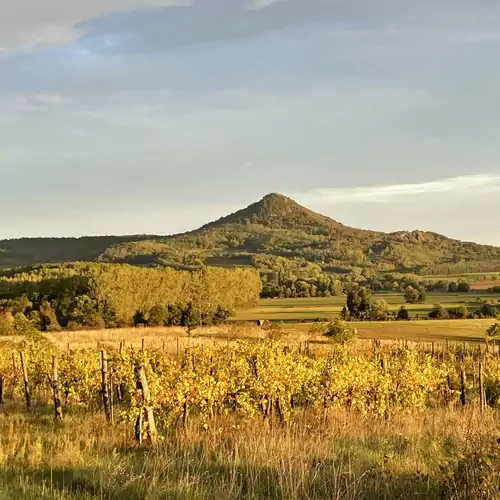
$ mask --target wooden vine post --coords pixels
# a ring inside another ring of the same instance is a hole
[[[113,378],[114,372],[113,366],[109,373],[109,396],[110,416],[110,420],[113,427],[115,423],[114,414],[114,382]]]
[[[101,350],[101,393],[102,397],[105,416],[107,421],[110,422],[111,420],[111,413],[109,401],[108,380],[108,364],[107,355],[105,350]]]
[[[135,375],[137,384],[137,388],[141,390],[142,394],[142,400],[143,404],[136,425],[136,436],[139,442],[142,442],[142,416],[144,412],[148,424],[148,433],[151,444],[156,445],[157,443],[157,431],[153,409],[151,405],[151,397],[145,371],[143,365],[137,365],[135,368]]]
[[[13,399],[15,390],[17,383],[18,374],[15,354],[16,353],[12,352],[12,360],[13,376],[12,387],[10,397],[10,399]]]
[[[4,403],[4,381],[3,376],[4,375],[0,374],[0,405],[3,405]]]
[[[28,373],[27,368],[26,360],[23,352],[21,350],[20,355],[20,357],[22,373],[24,383],[25,393],[25,397],[27,408],[30,409],[31,407],[31,395],[29,385]]]
[[[52,377],[51,382],[53,394],[54,406],[54,414],[55,420],[63,420],[63,415],[60,396],[59,390],[58,373],[58,361],[57,356],[53,355],[52,358]]]
[[[384,416],[385,420],[388,420],[389,416],[389,411],[390,401],[388,392],[386,390],[385,399],[385,407]],[[388,375],[387,368],[387,360],[385,356],[385,354],[381,361],[381,366],[383,374],[385,380],[387,380],[387,373]]]
[[[485,412],[486,406],[486,396],[484,386],[483,364],[481,361],[479,364],[479,385],[480,405],[481,413]]]
[[[466,378],[465,371],[463,365],[461,366],[460,375],[460,380],[461,386],[460,395],[460,399],[462,406],[466,406]]]

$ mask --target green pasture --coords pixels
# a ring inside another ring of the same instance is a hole
[[[319,319],[338,317],[346,301],[346,297],[330,297],[328,298],[274,299],[263,299],[257,308],[239,310],[232,319],[239,321],[252,321],[263,320],[289,322],[312,321]],[[500,303],[500,294],[496,294],[484,292],[471,292],[469,293],[430,293],[425,304],[406,304],[403,294],[397,293],[381,293],[373,295],[373,300],[384,299],[389,305],[390,310],[397,311],[403,304],[410,311],[410,315],[414,318],[427,316],[435,304],[441,304],[447,308],[458,307],[465,304],[471,311],[482,306],[484,301],[491,301],[495,303]]]
[[[425,304],[406,304],[403,295],[399,293],[384,293],[374,294],[373,300],[381,298],[388,302],[390,310],[397,311],[403,304],[409,310],[412,320],[408,321],[367,322],[351,323],[358,331],[359,337],[393,339],[402,338],[419,341],[442,341],[447,338],[450,342],[467,341],[483,341],[486,329],[495,321],[490,319],[454,320],[428,320],[428,314],[436,303],[448,308],[458,307],[465,304],[472,311],[481,307],[485,301],[500,304],[500,294],[481,292],[471,292],[469,293],[430,293]],[[327,298],[279,299],[263,299],[257,308],[238,310],[232,321],[253,322],[264,320],[284,324],[286,330],[301,333],[310,333],[314,321],[338,317],[346,301],[346,297],[331,297]]]

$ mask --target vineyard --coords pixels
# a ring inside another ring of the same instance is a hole
[[[57,351],[50,343],[33,338],[18,345],[3,344],[0,356],[1,400],[21,400],[28,406],[55,404],[55,417],[61,418],[65,407],[83,408],[87,411],[103,411],[110,423],[127,422],[134,426],[139,441],[147,434],[156,441],[157,428],[160,434],[172,426],[184,426],[192,417],[204,427],[216,416],[233,414],[244,419],[265,419],[285,426],[297,411],[343,409],[362,415],[372,415],[389,418],[391,414],[402,412],[413,413],[432,408],[476,404],[484,411],[488,407],[495,407],[500,400],[500,358],[498,348],[436,345],[382,347],[377,341],[356,346],[299,344],[292,346],[276,341],[228,343],[190,347],[177,354],[166,353],[161,347],[146,349],[128,348],[121,343],[115,350],[86,349]]]
[[[0,467],[0,497],[49,499],[140,498],[315,499],[414,498],[494,499],[500,492],[496,471],[500,463],[500,429],[497,406],[500,402],[500,354],[498,345],[482,345],[362,341],[349,345],[278,340],[232,341],[211,341],[195,346],[141,345],[134,347],[125,342],[84,349],[58,348],[41,336],[2,341],[0,353]]]

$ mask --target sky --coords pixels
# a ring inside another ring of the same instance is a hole
[[[461,239],[500,246],[500,0],[134,0],[0,0],[0,239],[28,236],[70,236],[112,234],[170,234],[195,228],[256,201],[269,192],[280,192],[345,224],[375,230],[430,230]]]

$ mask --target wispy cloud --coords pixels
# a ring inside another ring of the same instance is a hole
[[[0,22],[0,46],[3,50],[40,48],[53,45],[63,45],[79,38],[82,34],[81,23],[87,20],[133,9],[159,8],[191,4],[189,0],[87,0],[83,2],[71,2],[67,0],[44,0],[43,2],[30,0],[19,0],[15,2],[6,1],[2,8]]]
[[[55,106],[58,106],[64,103],[64,97],[57,93],[35,93],[21,94],[15,93],[17,94],[10,94],[0,95],[0,105],[4,110],[19,111],[27,111],[45,109]]]
[[[327,205],[345,203],[361,204],[372,203],[397,203],[409,197],[416,197],[425,195],[448,194],[463,196],[467,194],[477,196],[492,193],[500,192],[500,175],[477,174],[477,175],[461,176],[420,183],[392,185],[382,185],[347,188],[325,188],[315,189],[305,193],[298,193],[293,196],[304,204]]]

